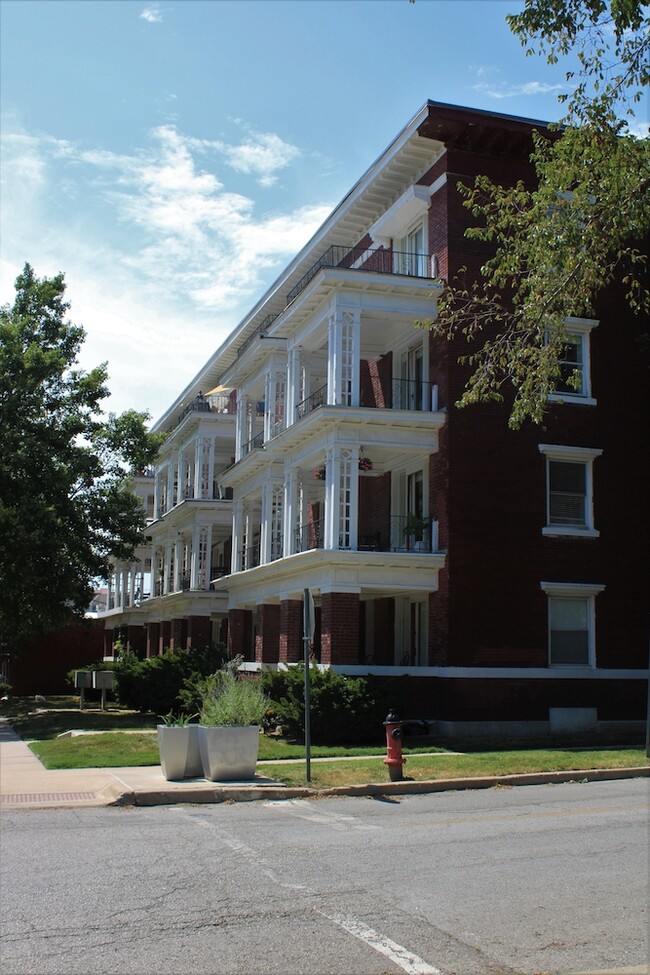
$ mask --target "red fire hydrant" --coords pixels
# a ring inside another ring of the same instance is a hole
[[[390,780],[395,782],[403,780],[402,768],[406,760],[402,755],[402,735],[401,722],[391,710],[387,716],[384,725],[386,729],[387,753],[384,762],[388,767]]]

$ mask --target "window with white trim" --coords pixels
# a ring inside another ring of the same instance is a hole
[[[425,236],[425,224],[424,220],[419,220],[402,238],[394,240],[394,273],[419,277],[428,277],[428,257],[426,253]]]
[[[551,401],[557,401],[590,405],[595,405],[596,401],[591,394],[590,341],[591,331],[599,325],[597,320],[570,318],[566,320],[566,339],[559,362],[561,376],[557,384],[556,391],[549,397]]]
[[[595,597],[605,589],[603,585],[542,582],[541,587],[548,597],[548,644],[549,666],[595,667],[596,659],[595,636]]]
[[[583,537],[598,537],[599,533],[594,526],[593,503],[593,460],[602,454],[601,449],[557,445],[539,444],[539,451],[546,456],[546,523],[542,532],[547,535],[571,535]]]

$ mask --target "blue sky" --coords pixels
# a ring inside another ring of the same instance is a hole
[[[0,302],[12,301],[14,279],[27,260],[39,276],[65,272],[72,319],[88,331],[81,362],[87,368],[107,360],[112,394],[106,408],[117,411],[132,407],[160,415],[356,181],[427,99],[542,119],[557,120],[566,64],[550,68],[542,58],[526,58],[504,19],[523,4],[490,0],[295,0],[170,0],[158,3],[127,0],[2,0],[0,7],[2,47],[2,219],[0,239]]]

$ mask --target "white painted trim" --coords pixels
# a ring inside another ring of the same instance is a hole
[[[430,187],[414,184],[408,188],[388,210],[370,227],[368,232],[372,240],[379,242],[403,237],[410,226],[417,223],[428,209],[431,194]]]
[[[568,461],[573,460],[582,462],[586,462],[594,459],[602,455],[603,450],[598,448],[571,446],[539,443],[538,446],[539,452],[553,459]]]
[[[543,527],[542,534],[549,537],[560,537],[591,538],[596,538],[600,537],[600,532],[592,528],[582,528],[571,526],[561,526],[552,525]]]
[[[569,583],[541,582],[540,586],[549,599],[556,598],[587,600],[587,641],[588,660],[583,666],[590,669],[596,668],[596,643],[595,596],[602,592],[606,587],[601,584]],[[551,640],[550,611],[549,607],[547,630],[549,668],[554,666],[551,659]],[[582,669],[571,664],[555,664],[563,670],[570,669]]]
[[[593,460],[602,455],[603,449],[562,445],[539,444],[538,449],[546,458],[546,524],[542,530],[543,535],[581,537],[600,537],[594,526],[593,493]],[[585,502],[584,525],[558,525],[550,522],[550,466],[552,462],[571,462],[583,464],[585,468]]]
[[[555,597],[567,597],[586,598],[593,597],[604,591],[606,585],[602,584],[576,583],[554,582],[548,582],[542,581],[539,586],[546,594]]]
[[[547,401],[560,404],[572,404],[586,406],[597,406],[597,400],[590,396],[583,396],[576,393],[570,394],[566,392],[560,393],[550,393]]]
[[[441,666],[415,667],[407,667],[395,665],[331,665],[317,664],[319,669],[330,669],[349,676],[364,676],[368,675],[392,677],[402,676],[467,680],[474,679],[529,680],[647,680],[650,674],[649,669],[623,669],[564,667],[534,668],[518,667],[445,667]],[[254,662],[246,662],[239,668],[253,673],[265,669],[276,671],[287,669],[295,664],[261,664]]]

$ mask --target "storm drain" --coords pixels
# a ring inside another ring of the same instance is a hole
[[[13,805],[33,803],[85,801],[97,799],[95,792],[59,792],[57,793],[10,794],[0,796],[0,804]]]

